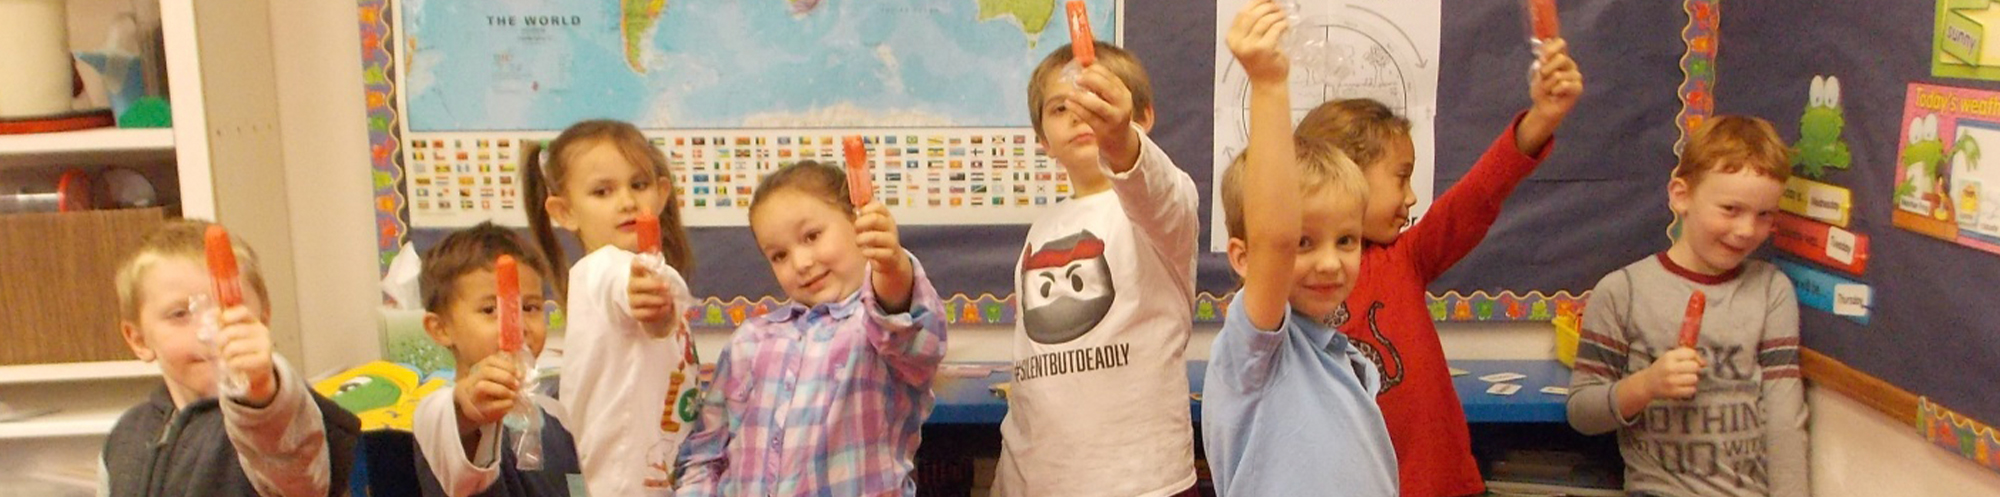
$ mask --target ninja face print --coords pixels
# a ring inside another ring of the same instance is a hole
[[[1020,278],[1022,314],[1027,335],[1037,343],[1048,344],[1066,343],[1083,335],[1102,321],[1117,296],[1104,253],[1106,243],[1088,231],[1050,241],[1038,249],[1031,246],[1024,249]]]

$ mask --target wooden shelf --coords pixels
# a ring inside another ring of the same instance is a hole
[[[86,154],[90,153],[151,151],[166,152],[174,149],[173,129],[167,128],[124,129],[120,128],[97,128],[77,131],[13,135],[0,135],[0,155],[11,155]]]
[[[112,407],[98,407],[73,410],[67,409],[33,418],[9,422],[0,422],[0,440],[89,436],[101,436],[109,433],[128,406],[124,408]]]
[[[129,361],[116,361],[0,366],[0,385],[95,380],[154,378],[160,375],[158,365],[134,360]]]

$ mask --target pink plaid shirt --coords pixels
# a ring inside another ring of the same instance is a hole
[[[889,316],[881,310],[866,276],[859,292],[842,301],[808,308],[794,303],[741,324],[719,359],[712,385],[705,390],[702,412],[681,454],[678,496],[841,496],[914,495],[913,470],[921,429],[935,402],[929,385],[945,353],[946,335],[941,300],[923,270],[912,257],[915,276],[909,312]]]

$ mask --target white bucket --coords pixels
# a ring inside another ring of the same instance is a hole
[[[65,113],[72,110],[74,64],[68,45],[67,20],[65,0],[0,0],[0,47],[7,47],[0,51],[0,118],[38,117]]]

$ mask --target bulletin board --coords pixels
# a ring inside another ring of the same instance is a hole
[[[521,226],[519,202],[508,201],[519,141],[552,138],[567,121],[626,112],[674,159],[699,266],[691,282],[704,303],[691,316],[702,326],[726,327],[779,304],[780,293],[760,258],[725,256],[757,253],[740,209],[758,173],[795,158],[835,158],[839,136],[860,133],[870,138],[879,186],[898,163],[908,168],[896,197],[908,206],[957,208],[935,216],[898,210],[903,241],[930,269],[953,323],[1011,323],[1016,309],[1010,272],[1034,213],[1065,195],[1061,170],[1042,156],[1026,123],[1025,76],[1009,82],[1010,72],[966,63],[969,98],[988,102],[981,107],[947,110],[954,127],[917,112],[867,112],[811,100],[813,89],[852,84],[859,72],[799,77],[789,90],[757,95],[817,112],[767,112],[722,106],[720,96],[638,104],[618,100],[552,109],[499,98],[440,93],[439,73],[479,79],[479,86],[519,93],[598,84],[614,95],[705,91],[728,73],[709,68],[667,78],[655,88],[627,88],[586,79],[534,81],[512,75],[553,64],[578,67],[577,72],[713,65],[714,59],[673,51],[707,38],[638,24],[638,55],[622,35],[587,46],[590,57],[545,48],[476,60],[437,60],[429,48],[458,29],[534,29],[543,39],[610,14],[500,10],[512,7],[359,0],[380,258],[384,269],[405,242],[423,248],[452,228],[485,219]],[[1649,2],[1562,2],[1563,30],[1586,74],[1588,92],[1558,136],[1556,153],[1516,190],[1485,243],[1430,288],[1432,318],[1442,321],[1538,321],[1577,307],[1599,275],[1666,246],[1663,184],[1685,121],[1706,111],[1708,67],[1693,41],[1707,30],[1692,9],[1663,9]],[[1436,149],[1417,151],[1436,160],[1431,191],[1443,192],[1458,180],[1515,115],[1527,108],[1526,69],[1531,57],[1517,2],[1454,0],[1441,3],[1439,53],[1416,61],[1438,73],[1432,113],[1410,117],[1434,122]],[[1211,2],[1163,0],[1132,9],[1120,0],[1090,3],[1100,38],[1115,38],[1147,63],[1156,96],[1157,124],[1149,134],[1195,180],[1200,197],[1201,240],[1210,240],[1215,209],[1212,176],[1222,166],[1216,145],[1217,12]],[[980,45],[1016,45],[1017,62],[1030,67],[1048,50],[1068,42],[1059,16],[1040,22],[1041,11],[988,11],[994,5],[1040,5],[1036,2],[910,2],[859,7],[849,2],[669,2],[664,17],[692,9],[723,9],[762,27],[804,29],[815,40],[886,42],[878,37],[945,26],[984,32]],[[1221,253],[1208,252],[1198,259],[1196,321],[1218,323],[1235,281]],[[959,21],[871,31],[858,28],[896,18],[838,9],[902,9],[907,3]],[[865,57],[906,69],[926,65],[919,56],[902,51]],[[401,30],[413,17],[445,27],[412,35]],[[797,58],[801,49],[782,40],[763,56]],[[734,37],[717,50],[754,50],[754,38]],[[1401,0],[1351,0],[1341,3],[1390,10]],[[785,127],[809,122],[862,122],[842,128]],[[805,9],[747,14],[744,9]]]
[[[2000,420],[2000,396],[1993,395],[1993,371],[2000,370],[2000,309],[1991,291],[2000,280],[2000,259],[1993,234],[2000,218],[2000,157],[1981,153],[1981,144],[2000,145],[2000,51],[1978,43],[1999,36],[2000,5],[1986,0],[1922,2],[1820,2],[1808,8],[1765,2],[1729,3],[1723,17],[1714,101],[1717,113],[1748,114],[1769,119],[1796,148],[1798,157],[1768,252],[1798,287],[1803,341],[1822,366],[1807,365],[1808,377],[1913,422],[1928,439],[1985,467],[2000,471],[2000,437],[1978,420]],[[1825,29],[1777,29],[1773,26],[1821,26]]]

